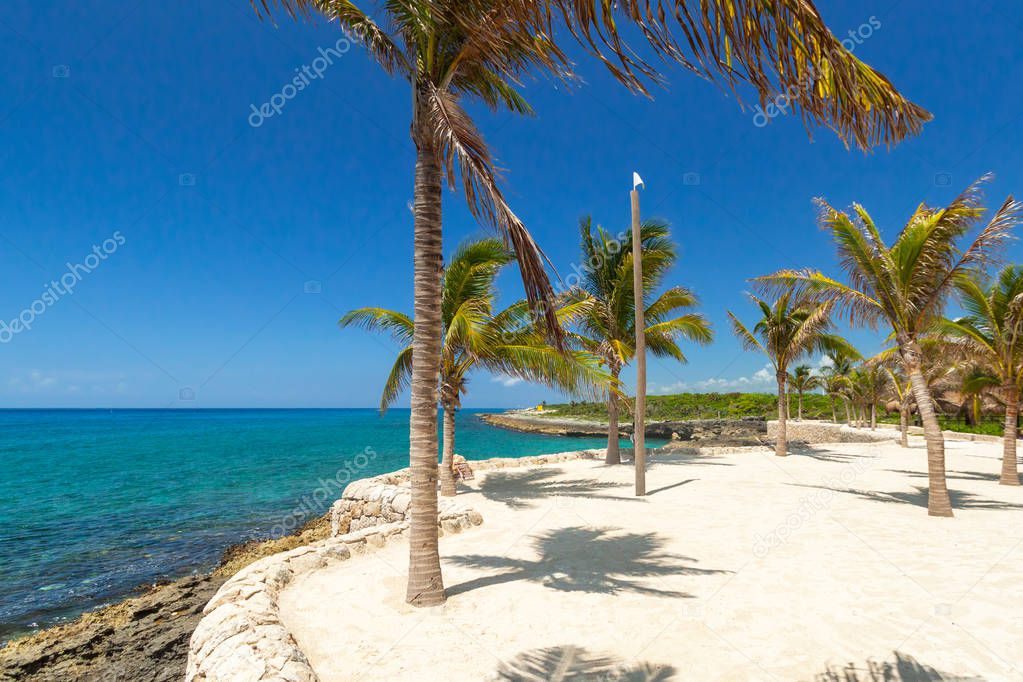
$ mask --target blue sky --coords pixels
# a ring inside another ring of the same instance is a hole
[[[339,38],[332,26],[258,21],[245,0],[122,3],[13,0],[0,18],[3,99],[0,103],[1,318],[8,322],[37,305],[31,328],[0,334],[0,406],[190,407],[373,406],[396,350],[388,340],[334,326],[343,311],[365,305],[411,309],[411,146],[407,84],[389,79],[354,46],[256,128],[249,116]],[[727,327],[726,308],[750,320],[746,278],[786,266],[834,266],[833,249],[814,223],[813,196],[823,196],[839,207],[860,200],[891,237],[920,200],[939,205],[986,170],[998,174],[988,190],[989,205],[1023,189],[1018,83],[1023,82],[1023,8],[1014,3],[902,2],[819,3],[836,34],[873,25],[854,52],[886,73],[906,94],[936,115],[920,137],[870,155],[848,150],[826,129],[809,138],[796,117],[781,117],[760,128],[721,88],[667,67],[670,86],[649,100],[628,94],[590,60],[578,55],[584,82],[570,93],[546,80],[526,82],[534,119],[473,111],[506,172],[510,201],[564,275],[576,260],[578,219],[586,214],[615,231],[627,226],[631,171],[645,178],[644,214],[670,220],[682,255],[667,283],[693,287],[718,334],[712,347],[689,349],[689,365],[652,361],[652,390],[748,387],[771,389],[756,379],[765,359],[742,351]],[[471,383],[466,406],[516,406],[557,397],[544,389],[479,375]],[[445,249],[481,232],[464,210],[461,195],[445,196]],[[522,292],[512,269],[501,277],[503,301],[511,302]],[[879,348],[879,335],[855,330],[851,336],[866,353]],[[71,294],[54,289],[70,265],[78,267]]]

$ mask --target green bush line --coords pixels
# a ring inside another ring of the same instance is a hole
[[[695,419],[758,417],[773,419],[777,417],[776,396],[768,393],[683,393],[671,395],[648,395],[647,400],[647,418],[658,421],[673,421]],[[546,406],[546,414],[552,417],[570,417],[606,421],[607,417],[606,404],[599,402],[573,402],[564,404],[551,404]],[[1004,427],[1000,420],[983,421],[978,425],[971,425],[952,417],[940,417],[942,428],[947,430],[1001,436]],[[832,415],[830,397],[815,393],[803,395],[803,414],[806,419],[831,419]],[[899,413],[879,409],[876,417],[879,423],[899,424]],[[845,411],[842,402],[837,402],[836,413],[840,422],[845,422]],[[797,409],[795,396],[790,396],[790,418],[794,418]],[[624,420],[631,420],[631,416],[623,415]]]

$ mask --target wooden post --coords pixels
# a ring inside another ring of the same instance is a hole
[[[646,461],[645,440],[646,357],[645,346],[644,297],[642,275],[642,247],[640,231],[640,211],[638,190],[635,186],[631,193],[632,230],[636,344],[636,366],[637,370],[634,421],[634,446],[635,496],[645,496],[645,465]]]

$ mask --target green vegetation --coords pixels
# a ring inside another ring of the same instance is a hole
[[[724,418],[759,417],[776,418],[777,396],[769,393],[682,393],[671,395],[648,395],[646,412],[649,419],[660,421]],[[543,413],[546,417],[572,417],[606,421],[608,417],[607,404],[592,402],[573,402],[566,404],[549,404]],[[804,397],[804,417],[808,419],[831,419],[831,402],[827,396],[815,393],[806,393]]]

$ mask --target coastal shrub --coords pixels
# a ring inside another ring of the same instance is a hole
[[[697,419],[764,417],[773,420],[776,416],[776,396],[768,393],[734,393],[683,393],[668,395],[648,395],[647,400],[647,419],[659,421],[671,421]],[[548,405],[544,414],[553,417],[570,417],[597,420],[607,420],[607,406],[602,403],[574,401],[570,403]],[[827,396],[815,393],[804,394],[804,419],[831,419],[831,399]],[[884,410],[878,410],[878,421],[898,421],[898,414],[888,415]],[[840,402],[836,407],[839,420],[843,422],[845,413]],[[791,401],[792,410],[796,409],[794,397]]]

